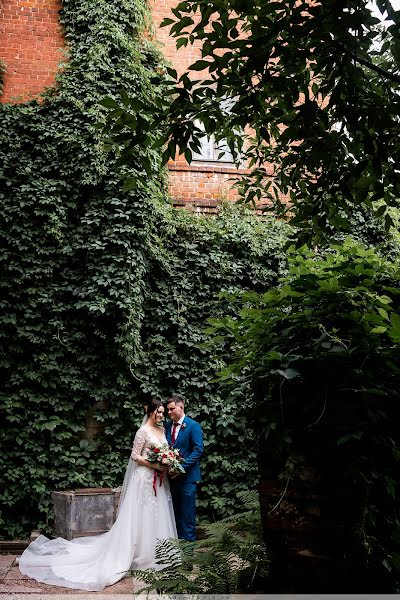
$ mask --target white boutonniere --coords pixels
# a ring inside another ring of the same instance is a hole
[[[187,424],[184,422],[181,424],[181,429],[185,429]]]

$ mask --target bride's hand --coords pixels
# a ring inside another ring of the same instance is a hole
[[[156,468],[158,470],[162,471],[166,471],[168,467],[165,465],[160,464],[158,463],[154,463],[154,468]]]
[[[139,454],[132,454],[131,457],[137,465],[147,467],[151,469],[156,469],[162,471],[164,471],[167,467],[163,465],[161,465],[157,463],[151,463],[146,460],[146,458]]]
[[[145,466],[146,462],[146,460],[139,454],[132,454],[131,457],[134,462],[139,465],[144,466]]]

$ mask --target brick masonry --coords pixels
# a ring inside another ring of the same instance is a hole
[[[212,206],[223,200],[237,200],[237,194],[232,188],[232,178],[238,172],[233,167],[216,165],[193,163],[190,166],[183,162],[171,162],[169,166],[170,174],[170,192],[179,204],[186,203],[199,207],[206,206]],[[206,199],[213,202],[209,204],[204,202]]]
[[[63,54],[63,39],[60,29],[58,13],[61,7],[61,0],[3,0],[0,4],[0,57],[6,64],[7,72],[4,78],[4,90],[1,98],[2,102],[25,101],[38,95],[47,87],[53,86],[54,77]]]

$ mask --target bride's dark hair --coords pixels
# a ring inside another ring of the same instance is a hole
[[[148,403],[146,408],[146,412],[147,416],[148,416],[156,410],[161,406],[164,404],[158,399],[156,398],[151,398]]]

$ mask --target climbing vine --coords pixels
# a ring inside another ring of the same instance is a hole
[[[4,84],[4,75],[6,71],[6,66],[3,60],[0,59],[0,96],[3,92]]]
[[[132,109],[141,120],[141,103],[156,102],[163,70],[161,55],[143,33],[148,16],[142,0],[64,0],[61,18],[69,56],[53,87],[38,101],[15,105],[1,105],[0,158],[0,264],[2,275],[0,283],[0,399],[2,412],[0,469],[2,482],[0,528],[4,537],[26,536],[35,527],[51,532],[52,515],[51,490],[91,486],[120,485],[135,429],[141,420],[142,405],[152,394],[164,398],[173,392],[181,392],[188,398],[188,413],[201,420],[205,433],[206,455],[203,462],[204,481],[199,494],[200,517],[210,519],[235,512],[236,493],[254,485],[257,467],[249,433],[245,428],[247,393],[244,383],[233,392],[221,389],[213,379],[217,364],[211,349],[203,345],[205,319],[230,308],[228,302],[218,304],[217,291],[260,290],[273,283],[284,264],[285,226],[273,220],[262,221],[238,209],[225,208],[217,218],[200,218],[172,209],[163,191],[165,175],[152,167],[158,164],[158,151],[150,151],[138,143],[131,155],[130,172],[138,172],[150,162],[152,175],[144,186],[132,186],[123,192],[117,147],[109,153],[100,126],[106,111],[101,99],[119,97],[121,88],[129,94]],[[87,436],[86,423],[93,418],[101,427],[94,441]],[[245,443],[246,453],[237,452]],[[125,122],[127,136],[131,123]]]

